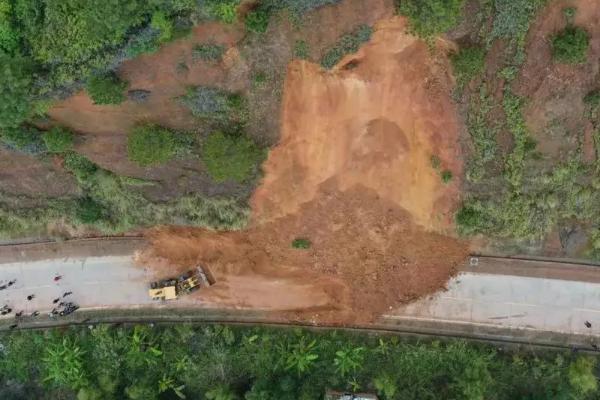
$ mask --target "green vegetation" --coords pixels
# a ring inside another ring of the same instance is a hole
[[[176,137],[176,134],[165,128],[155,125],[142,125],[137,127],[132,130],[128,137],[127,147],[129,159],[142,166],[148,166],[165,163],[171,160],[175,155],[179,149],[179,144]]]
[[[586,62],[589,43],[589,34],[582,28],[569,26],[552,38],[552,52],[554,60],[561,63],[577,64]]]
[[[425,37],[430,37],[447,31],[454,27],[458,22],[461,15],[463,0],[397,0],[399,13],[409,18],[411,27],[414,32],[420,36]]]
[[[117,76],[113,74],[102,76],[94,76],[90,78],[87,84],[87,92],[95,104],[119,104],[125,100],[124,91],[128,84],[119,80]]]
[[[443,170],[440,175],[443,183],[448,184],[452,180],[453,176],[452,172],[449,170]]]
[[[231,24],[237,21],[237,5],[239,4],[239,0],[210,0],[208,1],[210,13],[218,20],[224,23]]]
[[[46,146],[47,150],[52,153],[63,153],[69,150],[73,147],[73,143],[74,137],[72,132],[64,128],[59,127],[55,127],[46,132],[42,137]]]
[[[42,331],[20,331],[0,336],[3,351],[0,357],[0,397],[5,398],[43,398],[53,399],[64,398],[93,399],[141,399],[148,400],[184,398],[194,399],[303,400],[321,399],[326,389],[377,393],[382,400],[460,399],[566,399],[581,400],[597,398],[597,384],[595,376],[596,357],[578,356],[568,352],[530,352],[516,353],[494,346],[471,344],[461,341],[414,341],[387,335],[362,335],[336,331],[316,333],[299,329],[288,329],[178,325],[152,328],[139,325],[125,328],[101,326]]]
[[[10,148],[27,154],[36,155],[43,153],[47,150],[45,143],[42,137],[42,133],[38,130],[32,127],[26,126],[22,126],[14,128],[6,128],[0,131],[0,138],[2,142]]]
[[[258,34],[265,33],[268,27],[269,22],[271,13],[271,9],[261,4],[261,5],[247,14],[245,18],[245,24],[246,28],[249,32],[260,33]]]
[[[30,112],[30,102],[29,100],[32,82],[31,66],[30,61],[24,58],[9,56],[0,52],[0,129],[5,128],[17,127],[26,120]]]
[[[305,60],[309,58],[310,51],[309,46],[307,42],[303,40],[298,40],[295,42],[294,49],[294,57],[298,59],[305,59]]]
[[[202,147],[202,159],[211,177],[217,182],[222,182],[228,180],[239,182],[245,181],[255,174],[258,167],[265,157],[265,152],[261,149],[250,139],[244,136],[238,135],[227,135],[220,132],[216,132],[208,136]]]
[[[234,126],[239,129],[244,126],[247,121],[248,115],[247,105],[245,99],[240,94],[227,92],[219,89],[208,87],[201,86],[189,88],[187,94],[180,99],[183,105],[189,108],[193,115],[197,117],[214,121],[224,123],[230,126]]]
[[[366,25],[362,25],[350,33],[342,36],[338,41],[335,46],[326,53],[321,60],[321,64],[324,68],[329,69],[333,68],[345,55],[355,53],[359,49],[361,45],[365,43],[370,39],[372,32],[372,28]]]
[[[193,49],[192,56],[194,60],[201,60],[209,62],[213,62],[220,61],[225,51],[225,47],[222,45],[211,43],[205,43],[196,45]]]
[[[174,30],[172,22],[163,11],[155,11],[152,16],[150,26],[159,32],[158,39],[157,37],[158,43],[163,43],[168,41],[173,38],[173,30]]]
[[[297,238],[292,241],[292,247],[296,249],[309,249],[311,246],[311,242],[309,239],[303,238]]]
[[[469,47],[461,48],[459,52],[451,56],[451,60],[457,81],[457,85],[460,90],[476,76],[480,74],[484,69],[485,53],[485,49],[473,46]]]

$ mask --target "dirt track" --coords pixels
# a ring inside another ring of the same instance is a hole
[[[153,247],[139,257],[141,264],[155,266],[158,275],[166,275],[195,263],[209,265],[220,284],[204,292],[203,300],[224,305],[281,309],[281,303],[294,312],[289,318],[349,322],[373,320],[387,309],[442,289],[467,254],[467,243],[432,231],[444,232],[451,229],[451,212],[456,205],[458,181],[445,186],[431,163],[431,155],[439,156],[443,169],[450,169],[458,177],[462,168],[457,144],[459,127],[449,95],[452,82],[446,71],[447,60],[442,52],[431,53],[423,42],[405,33],[405,20],[397,17],[378,22],[371,41],[355,55],[347,57],[333,72],[323,71],[318,66],[304,62],[293,62],[289,67],[284,91],[282,137],[265,164],[265,178],[252,199],[254,224],[243,232],[217,233],[197,229],[175,228],[156,229],[148,234]],[[291,242],[298,237],[308,238],[313,243],[309,250],[292,249]]]

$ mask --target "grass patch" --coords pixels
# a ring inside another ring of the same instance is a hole
[[[308,249],[310,248],[312,244],[310,240],[305,238],[297,238],[292,241],[291,246],[296,249]]]
[[[207,170],[214,181],[219,182],[230,180],[238,182],[244,182],[257,172],[259,164],[265,159],[265,151],[261,149],[250,139],[244,136],[238,135],[227,135],[220,132],[216,132],[208,136],[203,144],[202,149],[202,158]]]
[[[321,64],[324,68],[329,69],[333,68],[345,55],[355,53],[359,49],[361,45],[367,42],[370,38],[373,31],[372,28],[366,25],[362,25],[352,32],[341,37],[333,48],[332,48],[322,57]]]
[[[182,150],[182,143],[177,136],[182,134],[175,133],[165,128],[151,124],[138,126],[133,129],[129,135],[127,144],[128,156],[131,161],[135,162],[141,166],[150,166],[159,164],[163,164],[173,159],[178,152]]]

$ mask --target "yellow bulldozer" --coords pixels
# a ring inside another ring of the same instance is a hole
[[[175,278],[169,278],[150,283],[149,296],[154,300],[175,300],[181,295],[188,294],[197,290],[203,285],[207,287],[212,285],[215,281],[209,271],[201,266],[197,266],[194,270],[191,270]]]

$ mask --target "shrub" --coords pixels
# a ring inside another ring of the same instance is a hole
[[[569,26],[555,36],[552,41],[552,49],[553,59],[558,62],[572,64],[584,63],[587,59],[587,54],[589,43],[589,34],[582,28]]]
[[[30,102],[29,100],[32,81],[32,69],[29,61],[20,57],[14,57],[0,53],[0,128],[15,127],[19,126],[30,115]]]
[[[48,151],[52,153],[63,153],[71,149],[73,145],[74,138],[73,133],[65,128],[59,127],[54,127],[42,136]]]
[[[127,146],[129,159],[142,166],[148,166],[165,163],[173,158],[176,152],[176,141],[173,133],[167,129],[156,125],[143,125],[134,128],[128,137],[128,141]]]
[[[309,57],[310,50],[307,42],[303,40],[298,40],[295,42],[294,49],[294,57],[300,59],[308,59]]]
[[[41,132],[34,128],[25,126],[21,126],[14,128],[5,128],[0,133],[2,140],[9,148],[33,155],[41,154],[47,150]]]
[[[463,0],[399,0],[398,11],[409,18],[411,29],[420,36],[425,37],[433,36],[447,31],[454,27],[458,22],[461,15]]]
[[[482,72],[484,67],[485,49],[478,47],[466,47],[461,49],[458,53],[451,56],[451,60],[459,89],[461,89],[476,76]]]
[[[72,173],[77,179],[80,184],[86,184],[90,178],[97,170],[97,166],[84,156],[79,154],[75,152],[68,152],[64,157],[64,165],[65,169]]]
[[[202,157],[208,171],[213,180],[217,182],[222,182],[228,180],[242,182],[248,179],[252,174],[264,157],[264,151],[257,146],[251,139],[243,136],[236,136],[226,135],[220,132],[217,132],[210,135],[203,144],[202,153]]]
[[[160,11],[155,11],[152,16],[150,26],[159,32],[159,35],[157,39],[159,43],[163,43],[169,41],[173,36],[173,25],[171,21],[167,17],[164,12]]]
[[[583,100],[585,104],[589,105],[593,108],[597,108],[600,104],[600,90],[593,90],[586,95]]]
[[[311,246],[311,242],[309,239],[303,238],[297,238],[292,241],[292,247],[296,249],[309,249]]]
[[[355,53],[363,43],[367,42],[370,38],[372,33],[372,28],[366,25],[362,25],[354,31],[341,37],[334,47],[327,52],[323,57],[320,64],[326,69],[330,69],[334,66],[347,54]]]
[[[259,7],[251,11],[246,15],[245,19],[245,23],[246,29],[250,32],[258,33],[262,33],[266,32],[270,18],[270,10],[266,7],[259,6]]]
[[[103,215],[103,211],[102,206],[91,199],[86,197],[80,200],[77,205],[76,217],[80,223],[87,224],[91,224],[96,222],[102,219]]]
[[[579,393],[585,394],[589,392],[596,392],[598,384],[594,371],[596,363],[596,359],[589,357],[581,356],[569,365],[568,376],[569,382],[578,394]]]
[[[192,54],[193,59],[196,60],[210,61],[212,62],[221,60],[222,57],[225,51],[225,47],[221,45],[212,43],[207,43],[194,46]]]
[[[211,0],[210,6],[209,6],[211,14],[217,19],[222,22],[228,24],[233,24],[237,19],[237,5],[239,4],[239,0]]]
[[[486,216],[479,207],[473,206],[475,205],[464,204],[455,215],[456,224],[460,233],[465,234],[471,234],[481,232],[483,226],[486,219]]]
[[[230,120],[241,125],[245,123],[248,117],[247,105],[244,98],[239,94],[227,92],[219,89],[200,86],[199,87],[189,88],[187,94],[181,98],[181,102],[188,107],[195,117],[213,119],[224,121]]]
[[[94,76],[89,79],[87,86],[88,93],[96,105],[97,104],[119,104],[125,100],[124,90],[128,84],[119,80],[117,76],[110,74],[112,75],[100,76]]]

